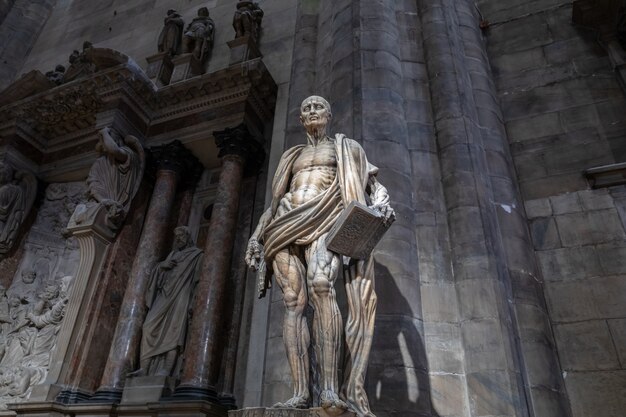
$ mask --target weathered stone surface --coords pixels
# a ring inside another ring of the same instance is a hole
[[[614,343],[606,321],[604,320],[593,320],[577,323],[562,324],[554,327],[556,340],[561,352],[561,365],[565,371],[580,371],[610,369],[618,369],[620,365]]]
[[[556,217],[556,221],[563,246],[575,246],[622,240],[626,239],[626,235],[623,229],[618,215],[616,209],[607,209],[588,212],[567,214]]]
[[[607,321],[612,339],[613,339],[614,345],[617,351],[619,360],[623,368],[623,364],[626,363],[626,319],[615,319],[611,320],[607,320]]]
[[[602,275],[602,269],[598,253],[595,247],[591,246],[582,246],[584,247],[568,248],[542,251],[536,253],[542,272],[543,278],[547,281],[567,281]]]
[[[555,221],[553,218],[538,218],[530,222],[530,229],[534,247],[538,250],[554,249],[559,248],[561,244]]]
[[[623,412],[626,408],[626,398],[623,394],[626,383],[626,371],[620,370],[618,371],[596,372],[568,372],[565,379],[574,417],[584,417],[595,416],[610,417],[623,415]]]
[[[552,215],[552,208],[549,199],[546,198],[542,199],[527,200],[524,202],[527,218],[531,219],[539,217],[547,217]]]

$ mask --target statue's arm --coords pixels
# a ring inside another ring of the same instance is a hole
[[[104,127],[100,132],[102,140],[101,142],[103,147],[104,152],[114,157],[116,161],[123,163],[127,161],[128,155],[117,145],[115,141],[111,136],[109,127]]]
[[[387,190],[377,179],[374,175],[369,176],[368,184],[369,194],[371,202],[371,208],[372,208],[380,212],[384,217],[386,221],[395,221],[395,212],[390,205],[390,198]]]
[[[272,219],[272,208],[270,207],[263,213],[255,230],[249,240],[245,258],[246,264],[250,267],[257,268],[261,262],[263,258],[262,248],[260,243],[261,237],[265,229]]]

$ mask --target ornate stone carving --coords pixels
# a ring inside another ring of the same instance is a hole
[[[376,180],[377,168],[369,163],[361,145],[339,133],[333,138],[326,136],[326,127],[331,115],[330,104],[321,97],[313,96],[304,100],[301,106],[301,122],[306,129],[307,145],[299,145],[286,151],[281,158],[273,181],[271,206],[261,217],[257,227],[250,239],[246,255],[247,264],[262,271],[267,264],[267,278],[273,273],[282,291],[286,308],[283,331],[283,336],[294,383],[293,397],[285,402],[276,404],[280,408],[307,408],[313,403],[336,414],[350,409],[360,416],[372,416],[364,387],[365,374],[373,334],[376,298],[373,288],[373,259],[370,254],[366,259],[351,259],[329,250],[326,245],[326,238],[346,207],[353,201],[365,204],[379,213],[384,222],[391,223],[396,217],[390,205],[387,190]],[[347,348],[343,383],[340,388],[338,380],[339,353],[342,342],[342,319],[337,303],[334,285],[338,275],[343,273],[349,308],[344,334]],[[304,311],[308,303],[315,311],[311,328],[318,363],[309,364],[309,328]],[[312,380],[319,381],[320,398],[312,398],[309,389],[309,369],[312,365],[317,376]]]
[[[172,56],[177,55],[180,51],[184,22],[180,14],[175,10],[171,9],[167,11],[167,15],[164,20],[164,26],[158,38],[158,52],[165,52]]]
[[[43,380],[47,373],[51,353],[56,346],[57,336],[67,306],[69,287],[72,281],[72,276],[65,276],[45,285],[44,290],[39,293],[36,300],[30,300],[24,291],[23,287],[17,287],[15,291],[8,299],[2,294],[0,300],[0,312],[6,309],[6,315],[0,316],[2,323],[0,338],[2,342],[0,346],[0,408],[5,408],[8,402],[19,402],[29,397],[33,386]],[[31,278],[35,275],[26,273],[22,279],[31,284]],[[2,288],[0,294],[4,292]]]
[[[183,39],[183,52],[193,54],[193,57],[203,66],[207,59],[210,51],[213,45],[214,29],[214,22],[209,16],[209,10],[205,7],[203,7],[198,10],[197,15],[186,28]]]
[[[33,175],[25,171],[14,171],[12,167],[6,162],[0,162],[0,258],[5,256],[12,248],[17,238],[20,227],[28,214],[33,204],[36,195],[37,185],[37,181]]]
[[[236,33],[235,37],[237,38],[241,37],[248,36],[256,40],[258,40],[260,34],[261,22],[264,14],[263,11],[256,2],[244,0],[240,0],[237,4],[235,13],[233,19],[233,26]]]
[[[91,168],[87,181],[89,192],[89,201],[85,204],[79,204],[69,222],[68,229],[72,229],[84,224],[100,223],[108,228],[113,235],[121,226],[130,207],[131,202],[139,187],[145,169],[145,157],[143,148],[138,139],[131,135],[127,135],[123,140],[117,132],[105,126],[100,132],[100,140],[96,148],[100,155]]]
[[[201,264],[203,251],[195,246],[188,228],[183,226],[175,228],[173,249],[164,261],[157,264],[152,273],[146,295],[147,315],[143,325],[140,353],[140,369],[131,375],[136,376],[153,375],[164,376],[172,376],[179,356],[183,349],[185,342],[190,305],[198,278],[198,271]]]

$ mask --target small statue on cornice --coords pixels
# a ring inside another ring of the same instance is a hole
[[[214,31],[215,26],[213,21],[209,16],[209,10],[205,7],[203,7],[198,10],[197,15],[187,27],[184,34],[183,41],[183,53],[192,53],[195,59],[202,64],[205,62],[213,45]]]
[[[12,167],[6,162],[0,162],[0,258],[6,256],[13,247],[17,238],[20,227],[28,214],[33,204],[36,195],[37,185],[36,178],[31,174],[24,171],[14,171]]]
[[[249,36],[256,41],[259,37],[260,33],[261,23],[264,13],[263,11],[256,2],[244,0],[240,0],[237,4],[237,9],[235,12],[233,20],[233,24],[236,34],[235,38],[246,36]]]
[[[97,217],[101,211],[105,211],[104,224],[113,235],[121,227],[130,208],[131,203],[138,189],[143,176],[145,165],[145,154],[142,146],[136,136],[128,135],[122,139],[121,134],[106,126],[99,132],[100,136],[96,149],[100,156],[96,160],[90,170],[87,180],[89,201],[85,204],[79,204],[76,208],[68,225],[68,229],[90,222],[97,223]]]
[[[82,53],[75,49],[68,58],[70,65],[63,77],[63,82],[68,82],[74,80],[83,75],[87,75],[95,73],[97,69],[96,65],[92,61],[90,54],[93,44],[86,40],[83,44]]]
[[[45,75],[49,80],[53,82],[57,85],[61,85],[63,82],[64,77],[65,73],[65,67],[62,65],[57,65],[54,70],[46,72]]]
[[[167,52],[171,57],[180,53],[180,52],[184,22],[180,14],[175,10],[171,9],[167,11],[167,15],[164,20],[164,26],[158,38],[158,52]]]

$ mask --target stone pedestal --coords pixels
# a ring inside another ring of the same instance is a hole
[[[356,417],[355,413],[351,411],[347,411],[333,408],[329,409],[325,409],[320,407],[316,407],[307,409],[277,408],[253,407],[234,410],[228,412],[229,417]]]
[[[196,59],[191,53],[188,53],[172,58],[173,70],[171,75],[170,84],[185,80],[194,76],[204,73],[201,62]]]
[[[162,52],[145,58],[148,63],[148,65],[146,72],[149,78],[159,87],[167,85],[170,83],[174,66],[168,53]]]
[[[261,57],[261,54],[255,40],[249,36],[243,36],[227,42],[230,49],[230,55],[229,64],[232,65]]]
[[[158,402],[160,398],[169,396],[173,390],[174,382],[172,378],[165,376],[145,376],[141,377],[127,378],[123,392],[121,403],[122,405],[133,404],[145,404],[154,402]]]

